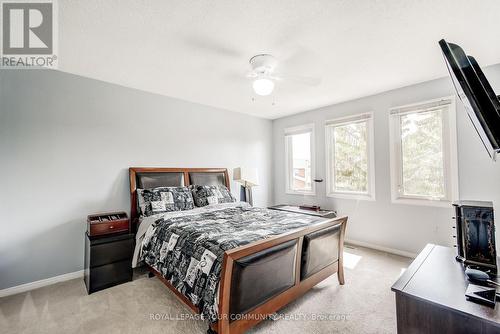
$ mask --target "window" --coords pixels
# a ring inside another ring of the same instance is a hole
[[[314,162],[314,125],[307,125],[285,129],[286,171],[286,193],[296,194],[315,195],[315,189],[313,181]]]
[[[365,199],[374,199],[374,178],[373,147],[373,129],[372,114],[368,113],[349,117],[327,121],[326,126],[327,173],[327,196],[344,198]]]
[[[448,206],[450,202],[458,197],[456,138],[455,111],[455,106],[453,98],[445,98],[437,100],[391,109],[391,161],[392,197],[393,201],[410,204],[439,205],[444,205]]]

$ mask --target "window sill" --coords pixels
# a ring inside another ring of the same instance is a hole
[[[420,199],[399,197],[400,198],[393,198],[392,201],[393,204],[403,204],[410,205],[425,206],[434,207],[451,208],[451,201],[445,200]]]
[[[375,196],[368,194],[358,194],[352,193],[354,194],[346,193],[329,193],[325,196],[332,198],[347,199],[358,200],[375,201]]]
[[[294,195],[311,196],[316,196],[316,192],[302,192],[290,190],[286,190],[285,194]]]

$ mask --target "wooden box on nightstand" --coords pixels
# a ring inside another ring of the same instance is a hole
[[[95,237],[90,237],[88,233],[85,233],[85,267],[84,280],[89,294],[100,290],[132,280],[132,258],[134,250],[135,240],[135,235],[126,232],[122,233],[109,234],[105,236]]]
[[[108,213],[105,213],[89,215],[87,218],[87,233],[92,237],[96,236],[105,235],[115,234],[121,232],[130,232],[130,222],[126,213],[124,212],[112,212]]]

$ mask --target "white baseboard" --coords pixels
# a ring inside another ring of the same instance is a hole
[[[36,289],[42,287],[69,280],[83,277],[84,273],[84,270],[68,273],[53,277],[36,281],[4,289],[0,290],[0,298],[3,297],[25,292]]]
[[[84,273],[84,269],[79,271],[73,272],[37,281],[16,286],[0,290],[0,298],[36,289],[42,287],[65,281],[69,280],[83,277]],[[415,258],[417,254],[395,249],[381,246],[365,242],[348,239],[346,239],[345,242],[347,244],[369,248],[389,253],[407,257],[411,258]]]
[[[415,258],[418,254],[391,248],[377,245],[361,241],[354,240],[350,239],[345,239],[345,244],[350,244],[355,246],[359,246],[367,248],[369,248],[393,254],[411,258]]]

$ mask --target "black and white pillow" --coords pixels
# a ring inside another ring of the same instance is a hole
[[[196,206],[201,207],[212,204],[225,203],[235,202],[236,198],[234,197],[226,186],[222,185],[212,185],[208,186],[196,185],[191,186],[193,198]]]
[[[189,210],[194,208],[194,203],[191,191],[188,187],[158,187],[160,188],[148,189],[137,189],[138,207],[140,215],[145,216],[149,216],[165,212],[185,210]]]

